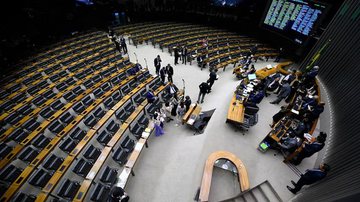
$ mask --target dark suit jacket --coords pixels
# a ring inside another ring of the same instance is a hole
[[[172,76],[174,73],[173,67],[171,66],[166,66],[166,72],[170,75]]]
[[[301,176],[302,180],[304,180],[305,184],[310,185],[308,184],[312,184],[324,178],[324,176],[325,178],[327,173],[322,171],[319,169],[309,169],[311,170],[307,170],[306,173]]]

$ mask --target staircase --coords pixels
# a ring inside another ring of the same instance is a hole
[[[247,191],[241,193],[236,196],[229,199],[223,200],[220,202],[282,202],[281,198],[279,196],[274,189],[270,183],[267,180]]]

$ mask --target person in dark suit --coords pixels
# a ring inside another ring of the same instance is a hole
[[[128,202],[130,198],[126,192],[120,187],[113,187],[110,192],[110,196],[108,198],[108,202]]]
[[[210,72],[208,81],[209,85],[209,92],[211,92],[211,89],[215,81],[216,79],[217,81],[217,73],[216,75],[217,69],[213,70],[210,71],[212,72]]]
[[[320,164],[319,168],[306,170],[305,174],[302,174],[300,178],[296,184],[294,181],[292,181],[290,182],[294,185],[294,189],[289,186],[287,186],[287,189],[294,194],[295,194],[302,189],[301,188],[305,185],[310,185],[321,180],[326,177],[327,174],[330,170],[330,166],[324,163],[322,164]]]
[[[186,46],[183,46],[181,55],[182,57],[182,64],[185,64],[186,66],[187,54],[187,50]]]
[[[179,64],[178,61],[179,57],[180,57],[178,48],[176,47],[174,50],[174,56],[175,58],[174,65]]]
[[[172,82],[171,83],[173,82],[172,76],[173,77],[174,72],[173,68],[169,63],[166,67],[166,72],[168,75],[168,82]]]
[[[203,82],[199,85],[199,89],[200,89],[198,98],[197,103],[200,103],[200,100],[202,104],[203,103],[205,95],[205,94],[209,93],[210,89],[210,88],[207,82]]]
[[[189,96],[186,96],[185,99],[184,103],[186,108],[185,111],[186,109],[186,113],[188,111],[192,102]]]
[[[156,69],[156,74],[159,75],[159,72],[161,67],[161,63],[162,61],[159,55],[154,59],[154,65]]]
[[[291,87],[288,82],[285,81],[278,95],[277,94],[277,99],[269,103],[274,104],[278,104],[289,95],[291,91]]]
[[[123,36],[121,36],[120,43],[124,53],[125,55],[127,52],[127,47],[125,39]]]
[[[113,41],[115,45],[117,50],[118,50],[120,54],[121,56],[121,46],[119,41],[121,40],[117,39],[116,35],[113,36]]]
[[[160,72],[160,77],[162,82],[165,83],[166,69],[167,68],[163,67],[161,68],[159,74]]]
[[[295,160],[293,160],[294,165],[299,165],[302,161],[303,159],[311,156],[315,153],[320,151],[324,146],[325,145],[326,137],[319,135],[316,139],[316,141],[312,143],[307,143],[303,144],[303,148],[299,154],[297,155]]]

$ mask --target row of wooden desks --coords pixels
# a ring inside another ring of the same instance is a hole
[[[199,104],[194,103],[192,104],[191,105],[189,109],[183,117],[182,122],[184,125],[185,123],[187,124],[191,126],[192,126],[199,115],[201,111],[202,108],[201,107]]]

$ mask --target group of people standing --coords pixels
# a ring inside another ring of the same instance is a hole
[[[197,103],[203,103],[205,95],[211,92],[211,89],[214,83],[218,78],[218,75],[216,74],[217,70],[215,68],[213,71],[212,69],[209,75],[209,79],[205,82],[202,82],[199,86],[199,93]]]
[[[188,50],[187,50],[186,46],[181,46],[183,47],[177,48],[180,46],[176,46],[178,47],[175,47],[173,51],[174,51],[174,65],[180,64],[178,62],[179,58],[181,62],[182,61],[183,62],[181,63],[186,65],[187,59]]]
[[[173,67],[169,64],[166,66],[161,68],[161,63],[162,61],[159,54],[154,60],[154,64],[157,76],[158,75],[159,75],[163,83],[165,83],[165,79],[167,75],[168,82],[169,82],[173,83],[173,79],[174,71]]]
[[[120,54],[120,55],[123,54],[127,54],[127,51],[128,53],[125,37],[124,39],[123,35],[119,36],[116,35],[112,29],[109,29],[108,37],[111,42],[114,43],[114,44],[116,48]]]

